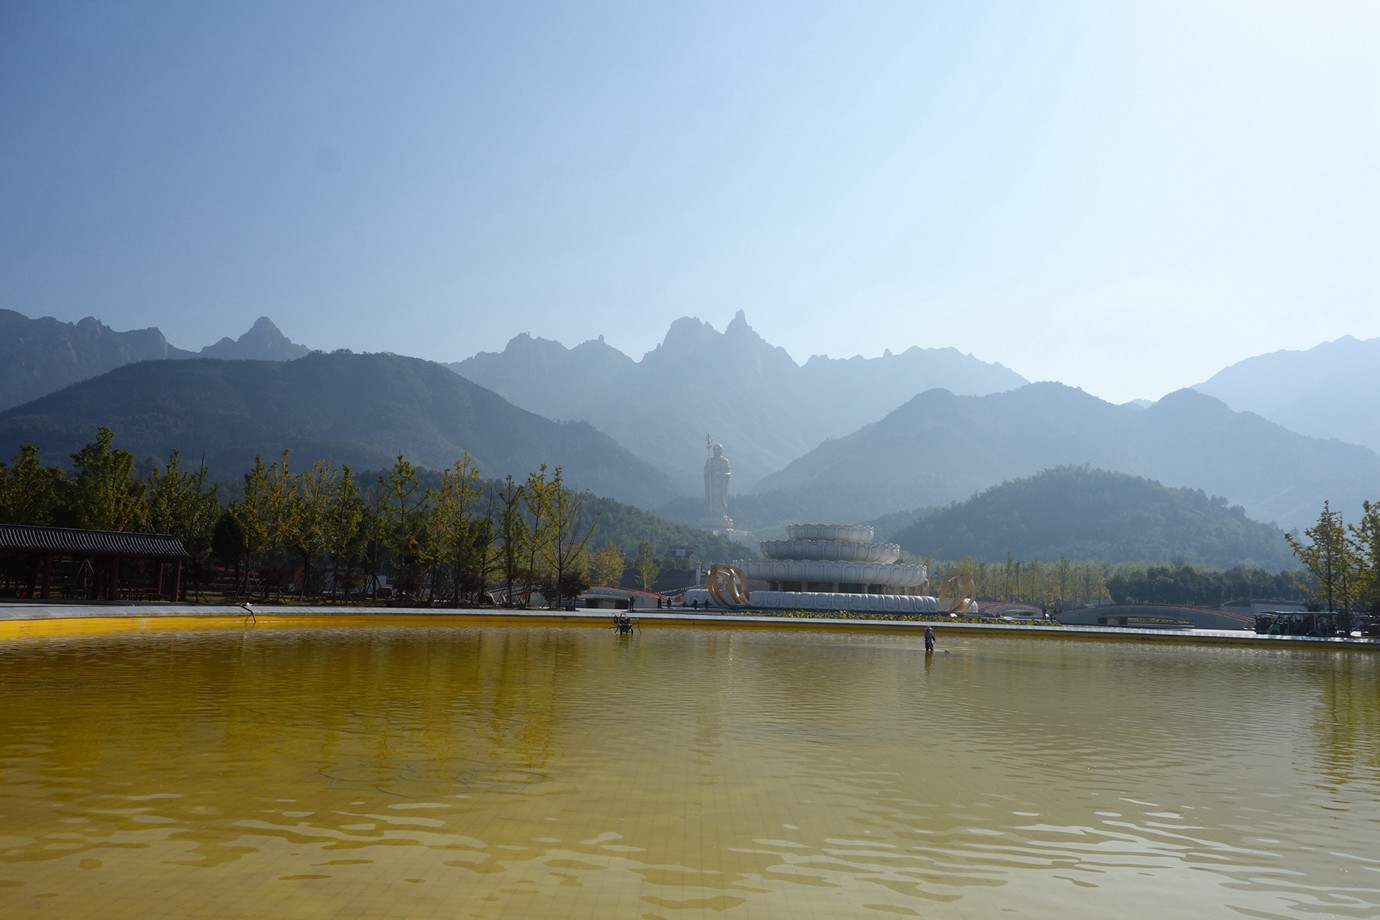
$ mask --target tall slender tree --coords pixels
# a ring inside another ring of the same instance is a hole
[[[240,530],[249,568],[257,566],[262,578],[262,591],[266,598],[270,590],[281,586],[277,565],[284,546],[291,535],[294,485],[290,467],[290,451],[284,450],[281,459],[265,467],[261,457],[256,455],[254,467],[246,475],[242,498],[231,504],[229,510]],[[247,594],[250,571],[246,570],[243,591]]]
[[[1355,524],[1350,526],[1352,547],[1358,564],[1358,573],[1356,581],[1356,596],[1359,605],[1371,614],[1380,614],[1380,502],[1364,501],[1362,518]]]
[[[526,550],[527,530],[522,513],[523,487],[516,483],[510,474],[496,496],[497,506],[496,510],[498,547],[498,565],[505,587],[505,604],[515,607],[514,592]]]
[[[650,541],[642,540],[639,544],[635,565],[639,583],[644,591],[649,590],[660,575],[660,567]]]
[[[1314,601],[1328,611],[1351,609],[1356,599],[1359,569],[1357,557],[1341,514],[1330,509],[1330,502],[1326,501],[1316,524],[1305,531],[1307,543],[1292,534],[1286,534],[1285,538],[1296,555],[1316,580],[1316,585],[1311,587],[1311,595]]]
[[[482,491],[479,468],[467,451],[450,467],[443,471],[440,486],[432,492],[430,502],[431,512],[432,537],[436,550],[434,558],[438,565],[443,564],[450,569],[450,598],[453,603],[459,603],[465,571],[473,568],[473,555],[476,549],[475,532],[478,524],[475,512]]]
[[[553,490],[547,478],[547,464],[541,464],[539,470],[529,474],[523,489],[524,520],[526,527],[526,566],[523,574],[524,592],[529,599],[544,577],[551,552],[553,525],[551,504]]]
[[[556,594],[555,605],[560,607],[564,598],[573,598],[590,586],[584,560],[587,543],[598,521],[597,513],[585,520],[585,496],[574,492],[564,484],[562,467],[557,466],[547,491],[550,522],[550,561]]]
[[[368,537],[363,526],[365,505],[359,485],[354,478],[351,466],[343,464],[331,490],[324,525],[324,550],[331,560],[331,596],[339,597],[343,578],[351,588],[360,586],[359,572],[362,568]]]
[[[384,531],[384,538],[401,591],[418,595],[423,589],[423,576],[429,565],[433,550],[428,524],[428,493],[422,488],[416,468],[400,454],[391,468],[378,477],[381,489],[379,505]]]
[[[317,557],[326,551],[330,540],[331,504],[336,494],[336,485],[341,472],[326,460],[318,459],[310,469],[296,474],[292,480],[293,487],[289,499],[289,523],[288,542],[302,561],[302,594],[315,593],[316,581],[314,564]]]

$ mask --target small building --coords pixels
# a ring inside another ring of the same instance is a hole
[[[178,538],[172,535],[88,530],[73,528],[0,524],[0,557],[11,562],[23,559],[22,594],[29,598],[51,598],[55,589],[65,598],[108,601],[161,599],[175,601],[180,597],[183,566],[189,555]],[[132,587],[129,576],[138,571],[140,585]]]

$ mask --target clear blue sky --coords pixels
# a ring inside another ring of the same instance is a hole
[[[0,307],[72,321],[92,314],[118,330],[158,325],[175,345],[196,349],[268,315],[299,343],[458,360],[527,332],[573,345],[597,335],[639,359],[679,316],[697,316],[721,330],[739,308],[762,337],[804,359],[949,345],[1038,379],[1057,379],[1113,401],[1164,395],[1249,355],[1380,333],[1380,10],[1376,2],[919,2],[655,3],[49,2],[10,0],[0,5]]]

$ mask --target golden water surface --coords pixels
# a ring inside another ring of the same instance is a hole
[[[276,626],[261,623],[241,628],[0,639],[0,917],[522,918],[1139,917],[1375,917],[1380,914],[1380,692],[1375,653],[966,638],[942,633],[931,657],[913,632],[651,627],[629,637],[587,625]]]

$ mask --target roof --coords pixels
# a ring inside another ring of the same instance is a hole
[[[164,534],[133,533],[22,525],[0,524],[0,552],[17,552],[82,556],[115,556],[154,559],[172,559],[185,558],[189,555],[177,537]]]

